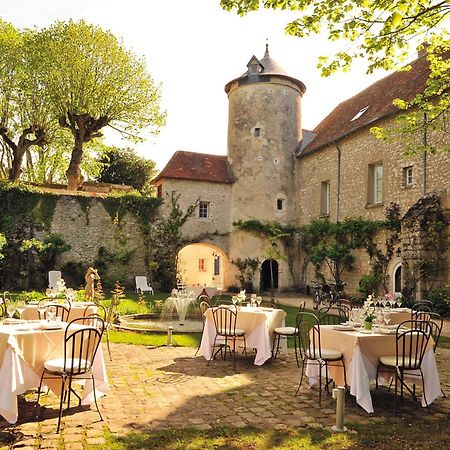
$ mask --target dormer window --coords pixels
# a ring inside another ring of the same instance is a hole
[[[247,65],[248,69],[248,74],[253,74],[258,73],[262,71],[263,67],[258,59],[254,56],[252,56],[252,57]]]
[[[369,106],[367,106],[363,108],[349,121],[351,122],[357,120],[359,118],[368,110]]]

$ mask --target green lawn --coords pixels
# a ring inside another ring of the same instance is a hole
[[[211,449],[230,450],[295,450],[299,449],[318,450],[339,450],[343,449],[362,450],[370,449],[379,450],[405,449],[440,450],[448,449],[449,435],[448,424],[445,419],[432,423],[404,418],[394,418],[361,423],[347,423],[348,433],[333,434],[330,429],[318,428],[303,428],[283,430],[275,430],[268,427],[264,429],[258,429],[250,427],[239,428],[223,427],[218,426],[206,431],[188,428],[167,430],[147,433],[132,433],[125,435],[115,436],[105,431],[106,443],[99,446],[85,444],[83,448],[87,450],[98,450],[105,448],[112,450],[136,450],[140,449],[177,450],[207,450]]]

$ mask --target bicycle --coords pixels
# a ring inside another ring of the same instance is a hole
[[[342,298],[342,294],[344,290],[346,283],[340,281],[338,282],[333,282],[329,283],[330,288],[331,286],[330,299],[330,306],[333,305],[339,305]]]
[[[313,301],[313,307],[316,311],[317,310],[322,306],[326,305],[326,300],[330,300],[330,293],[331,289],[329,285],[325,283],[314,282],[314,289],[315,289]]]

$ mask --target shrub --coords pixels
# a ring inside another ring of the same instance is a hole
[[[433,311],[436,312],[442,316],[446,317],[450,317],[450,285],[446,285],[438,289],[439,290],[429,292],[426,296],[426,300],[429,300],[433,302]]]

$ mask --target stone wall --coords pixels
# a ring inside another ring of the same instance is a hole
[[[299,158],[296,167],[296,179],[299,205],[297,220],[299,224],[308,224],[313,219],[321,216],[321,182],[330,180],[330,206],[329,217],[331,221],[342,220],[348,217],[363,217],[367,219],[384,220],[386,207],[392,202],[398,203],[400,207],[400,214],[404,215],[423,195],[423,155],[404,157],[402,143],[384,143],[377,139],[368,129],[363,129],[348,136],[336,144],[332,144]],[[443,207],[449,207],[450,178],[450,154],[445,152],[426,156],[426,192],[438,192]],[[369,165],[382,161],[384,171],[383,176],[383,201],[378,204],[370,204],[369,199]],[[344,281],[348,281],[348,291],[357,292],[359,279],[370,271],[368,259],[364,253],[360,253],[353,272],[344,275]],[[405,170],[408,166],[413,168],[413,182],[409,187],[405,183]],[[401,261],[394,255],[389,265],[388,273]],[[307,278],[309,282],[314,279],[313,269],[309,268]],[[338,180],[338,170],[339,152],[340,154],[340,180]],[[380,126],[388,126],[391,121],[385,120]],[[338,200],[338,183],[340,195]]]
[[[50,230],[36,232],[36,237],[41,239],[49,233],[59,234],[68,245],[72,248],[59,257],[55,270],[62,270],[62,276],[75,283],[73,274],[64,270],[68,262],[79,263],[79,268],[86,268],[92,265],[97,266],[99,251],[102,246],[110,255],[116,255],[116,259],[105,261],[107,271],[99,270],[102,280],[111,285],[116,280],[123,282],[129,287],[134,287],[134,276],[139,275],[147,275],[145,264],[145,247],[143,238],[136,218],[128,214],[119,222],[111,217],[102,204],[102,199],[92,198],[88,200],[84,197],[81,203],[76,196],[61,195],[57,202]],[[118,261],[117,256],[122,256],[125,263]]]

